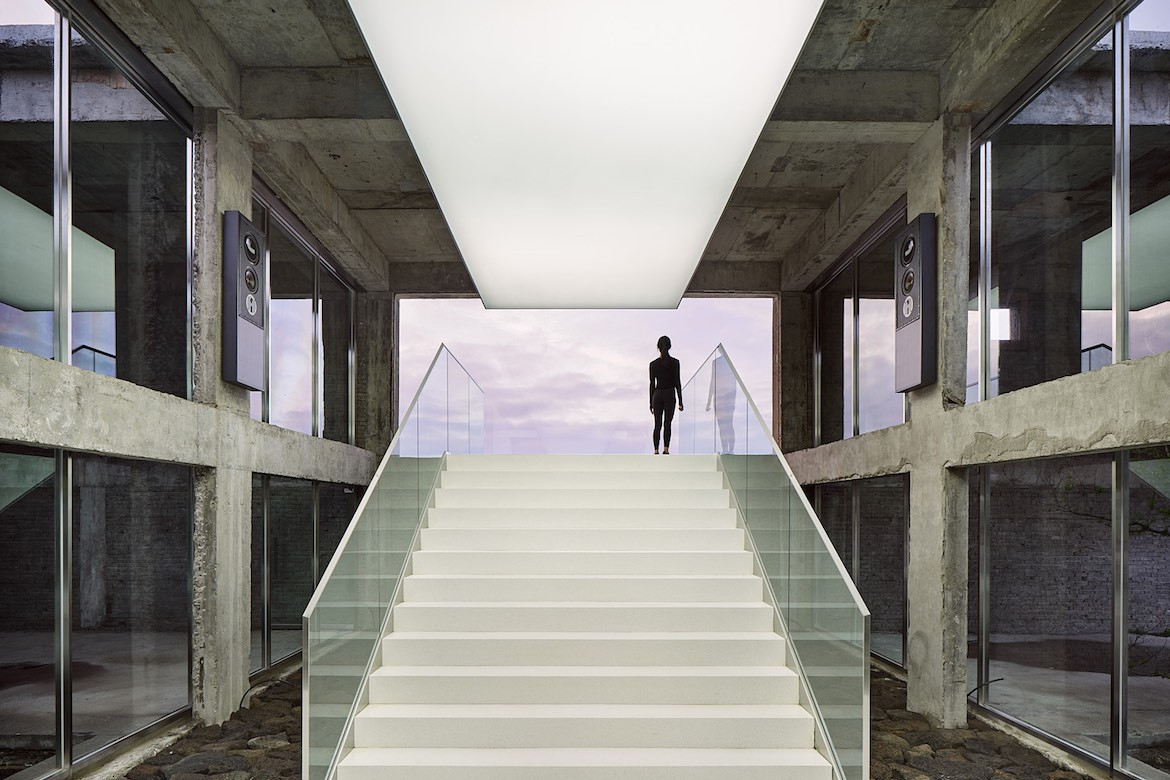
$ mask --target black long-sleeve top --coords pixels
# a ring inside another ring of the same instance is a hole
[[[682,404],[682,395],[680,375],[680,365],[677,359],[670,357],[660,357],[649,363],[649,386],[650,404],[653,405],[655,389],[670,389],[676,391],[679,403]]]

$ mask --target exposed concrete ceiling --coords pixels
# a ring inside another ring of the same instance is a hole
[[[723,263],[759,262],[776,264],[775,286],[794,289],[806,284],[899,196],[907,148],[949,107],[978,112],[1003,94],[1045,54],[1052,43],[1031,58],[999,53],[1006,42],[1059,41],[1095,5],[1087,0],[829,0],[712,236],[695,278],[713,278],[709,269]],[[334,251],[358,282],[371,289],[386,289],[398,263],[461,263],[461,258],[411,144],[374,68],[345,0],[97,0],[115,20],[138,20],[127,32],[195,102],[235,111],[254,135],[257,170],[276,191],[297,202],[288,203],[331,249],[331,235],[347,245]],[[468,116],[468,132],[474,132],[475,117]],[[353,225],[366,235],[353,239]],[[969,71],[981,77],[959,81]],[[314,194],[292,194],[307,186]]]

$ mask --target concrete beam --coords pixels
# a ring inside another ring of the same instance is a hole
[[[883,213],[903,194],[907,147],[903,145],[879,145],[853,174],[836,199],[812,225],[785,256],[781,280],[782,290],[805,290],[821,272],[836,259]]]
[[[247,119],[272,120],[288,119],[299,120],[312,118],[323,119],[397,120],[398,116],[378,72],[372,66],[349,66],[345,67],[272,68],[248,68],[241,72],[241,116]]]
[[[240,103],[240,72],[234,59],[189,0],[95,0],[97,4],[130,38],[173,84],[196,106],[235,109]]]
[[[191,403],[186,400],[7,347],[0,347],[0,407],[6,410],[0,418],[0,441],[110,456],[240,470],[337,483],[368,484],[377,465],[374,455],[364,449],[310,436],[250,419],[238,410]],[[163,437],[154,427],[138,424],[143,420],[167,420],[167,434]]]
[[[422,297],[478,297],[478,291],[465,265],[461,262],[397,262],[390,265],[390,287],[395,294]]]
[[[982,114],[994,107],[1086,19],[1101,6],[1100,0],[999,0],[990,6],[967,36],[962,39],[942,70],[940,85],[941,110]]]
[[[939,115],[939,80],[936,73],[929,71],[800,70],[793,72],[770,117],[771,121],[794,121],[912,123],[933,122]]]
[[[388,290],[388,261],[380,249],[359,222],[305,149],[299,144],[288,142],[255,142],[253,146],[254,161],[261,177],[283,202],[330,251],[338,263],[367,291]]]
[[[720,261],[704,260],[699,263],[685,293],[690,295],[713,294],[740,294],[749,293],[774,294],[779,292],[780,268],[778,262],[766,261]]]
[[[839,121],[784,120],[767,122],[761,135],[760,142],[787,143],[846,143],[911,144],[932,124],[933,120],[899,122],[878,120],[868,121]]]

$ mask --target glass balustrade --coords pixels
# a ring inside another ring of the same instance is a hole
[[[346,751],[346,725],[357,708],[365,704],[364,680],[371,665],[391,608],[399,599],[399,585],[445,453],[482,453],[484,392],[445,346],[441,346],[304,614],[304,693],[303,776],[308,780],[324,780]]]
[[[679,415],[678,453],[717,453],[740,515],[758,558],[758,562],[782,621],[790,653],[789,665],[801,671],[806,684],[802,700],[816,716],[825,750],[839,765],[840,774],[849,780],[868,779],[869,749],[869,612],[726,353],[721,345],[710,355],[683,389],[685,408]]]

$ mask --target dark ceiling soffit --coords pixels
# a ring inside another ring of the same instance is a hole
[[[1143,0],[1106,0],[1054,50],[1037,65],[1003,100],[972,128],[972,149],[976,148],[1025,108],[1035,97],[1052,83],[1069,64],[1094,42],[1100,39],[1109,29],[1116,19],[1133,9]]]
[[[170,118],[182,127],[189,136],[193,133],[194,119],[193,107],[182,94],[111,20],[105,14],[92,0],[47,0],[70,19],[72,25],[90,41],[100,46],[105,54],[111,58],[124,75]]]
[[[895,203],[866,229],[858,239],[845,250],[840,257],[818,276],[805,291],[814,292],[825,286],[855,259],[871,249],[893,228],[903,226],[907,223],[908,209],[908,197],[904,193]]]
[[[272,216],[292,234],[290,237],[302,244],[307,250],[318,258],[333,275],[354,291],[358,291],[362,289],[334,258],[332,254],[284,203],[280,198],[259,176],[253,174],[253,196],[262,202]]]

